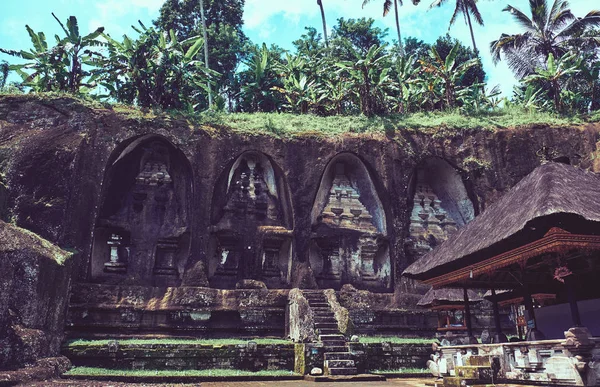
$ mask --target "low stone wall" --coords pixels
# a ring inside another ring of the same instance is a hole
[[[426,364],[431,352],[431,344],[394,344],[387,342],[381,343],[349,343],[350,351],[353,355],[357,369],[359,373],[368,373],[377,370],[392,370],[406,368],[426,368]],[[313,367],[322,368],[324,357],[324,349],[321,343],[307,343],[305,344],[296,344],[295,353],[295,372],[302,374],[308,374]]]
[[[63,355],[67,356],[75,366],[99,367],[113,369],[130,369],[134,370],[147,369],[157,370],[222,369],[235,369],[252,371],[267,370],[294,370],[294,344],[258,344],[251,342],[247,344],[229,345],[157,344],[134,344],[120,345],[115,341],[107,345],[98,346],[72,345],[63,348]]]
[[[571,328],[577,331],[566,339],[494,344],[463,345],[440,347],[440,356],[435,366],[439,371],[441,375],[451,375],[455,381],[461,378],[483,382],[491,380],[492,371],[496,382],[554,385],[600,386],[600,338],[593,338],[578,334],[577,330],[582,328]]]
[[[67,331],[70,336],[85,337],[89,335],[102,335],[109,337],[135,336],[154,333],[198,337],[264,336],[283,337],[285,333],[285,312],[288,290],[247,289],[231,290],[224,290],[196,287],[163,288],[157,287],[103,285],[98,284],[77,284],[73,289],[67,320]]]

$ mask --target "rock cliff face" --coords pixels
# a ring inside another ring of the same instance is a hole
[[[184,273],[198,261],[204,261],[210,278],[225,273],[233,277],[231,287],[241,279],[266,279],[282,288],[303,281],[296,274],[319,276],[317,271],[346,255],[346,261],[332,263],[343,272],[353,272],[352,276],[339,277],[333,283],[353,282],[354,286],[368,289],[373,278],[383,278],[376,270],[390,270],[388,291],[397,288],[401,271],[415,253],[406,244],[410,226],[420,211],[412,208],[429,203],[428,217],[450,219],[450,230],[469,219],[459,219],[461,206],[476,215],[545,159],[560,159],[585,168],[599,169],[595,162],[600,125],[569,127],[536,127],[490,131],[466,130],[459,133],[441,129],[433,133],[401,132],[380,136],[355,135],[327,140],[311,138],[283,139],[264,136],[240,136],[224,130],[207,131],[167,117],[151,119],[137,118],[111,110],[91,109],[71,99],[42,100],[29,97],[1,97],[0,102],[0,165],[8,191],[4,213],[17,224],[61,246],[68,246],[80,251],[76,264],[76,281],[108,281],[122,278],[102,266],[111,260],[110,234],[120,234],[120,246],[114,249],[113,260],[119,259],[133,271],[142,251],[146,260],[159,259],[161,271],[151,265],[138,270],[145,278],[130,278],[130,282],[152,284],[152,274],[166,276],[169,284],[178,284]],[[357,230],[356,245],[344,249],[318,246],[321,229],[324,207],[343,209],[338,216],[347,231]],[[345,166],[351,192],[335,186],[335,171]],[[250,243],[238,229],[249,224],[253,233],[264,236]],[[146,227],[145,233],[156,235],[148,240],[134,242],[135,227]],[[433,190],[431,198],[419,203],[419,191]],[[361,253],[362,233],[374,240]],[[161,168],[168,172],[167,183],[159,185]],[[312,271],[294,269],[311,261]],[[135,244],[154,244],[145,251]],[[338,195],[339,205],[327,202]],[[369,261],[361,268],[361,254]],[[439,237],[437,227],[428,233]],[[384,279],[377,286],[387,288]],[[419,246],[429,243],[424,237]],[[273,282],[267,275],[280,278]],[[331,169],[331,177],[323,175]]]
[[[185,275],[187,282],[232,289],[248,280],[262,281],[268,288],[315,287],[322,286],[338,288],[345,284],[382,293],[373,308],[398,308],[416,299],[403,294],[415,290],[399,276],[405,267],[480,212],[547,158],[599,171],[597,146],[600,124],[568,127],[537,127],[454,131],[444,128],[432,131],[399,130],[378,136],[354,134],[330,139],[307,137],[285,139],[267,136],[243,136],[221,128],[194,127],[188,121],[123,113],[109,109],[92,108],[69,98],[7,97],[0,97],[0,216],[58,245],[79,251],[73,260],[73,282],[115,286],[180,286]],[[201,267],[198,280],[189,277]],[[50,280],[40,276],[40,285]]]
[[[69,287],[71,262],[71,254],[26,230],[18,228],[0,221],[0,369],[11,369],[36,364],[39,359],[58,356],[61,343],[64,337],[64,329]]]

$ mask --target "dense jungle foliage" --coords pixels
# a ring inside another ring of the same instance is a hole
[[[398,12],[401,0],[383,0],[384,16],[394,9],[398,38],[392,46],[385,42],[388,31],[375,27],[373,19],[338,19],[332,29],[328,30],[323,0],[317,0],[323,23],[322,32],[311,26],[292,44],[296,49],[289,53],[279,47],[255,44],[246,37],[242,29],[244,0],[166,0],[152,26],[139,23],[129,35],[118,39],[102,28],[82,35],[75,15],[64,23],[53,14],[64,34],[49,42],[44,33],[26,26],[33,48],[19,51],[0,49],[4,53],[19,58],[23,64],[0,63],[0,91],[5,92],[65,92],[100,100],[163,110],[200,111],[313,113],[321,116],[362,114],[371,116],[452,110],[470,115],[518,106],[524,110],[566,114],[589,114],[600,109],[600,11],[592,10],[584,17],[575,17],[565,0],[530,0],[528,9],[520,10],[509,5],[499,17],[514,18],[522,30],[505,32],[488,45],[495,61],[506,61],[520,82],[511,98],[500,98],[499,87],[487,84],[472,28],[472,49],[446,34],[430,45],[411,37],[401,39]],[[455,0],[451,24],[461,14],[470,28],[472,21],[484,24],[475,0]],[[6,84],[10,71],[16,72],[23,80]],[[447,0],[436,0],[431,6],[444,6]]]

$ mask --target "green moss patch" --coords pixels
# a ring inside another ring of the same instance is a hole
[[[367,344],[377,344],[386,342],[393,344],[431,344],[437,340],[429,338],[408,338],[396,337],[390,336],[392,337],[378,336],[370,336],[368,337],[359,337],[359,342]]]
[[[232,339],[228,338],[220,339],[135,339],[113,340],[91,340],[77,339],[69,341],[64,345],[68,348],[83,347],[100,347],[107,346],[110,342],[115,341],[120,345],[124,346],[129,345],[199,345],[214,346],[237,345],[246,345],[251,341],[259,345],[280,345],[293,344],[291,341],[280,339],[259,338],[255,339]]]
[[[413,374],[417,374],[430,375],[431,373],[428,369],[420,368],[399,368],[401,369],[381,370],[377,370],[371,371],[372,373],[379,374]]]
[[[75,367],[65,373],[66,376],[82,376],[86,377],[113,376],[140,377],[236,377],[251,376],[270,377],[293,376],[295,372],[284,370],[264,370],[255,372],[232,369],[218,369],[196,370],[183,370],[179,371],[173,370],[124,370],[100,368],[88,367]]]

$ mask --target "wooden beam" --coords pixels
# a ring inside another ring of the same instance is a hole
[[[491,273],[514,264],[519,264],[525,268],[527,260],[535,257],[552,253],[564,254],[572,250],[600,250],[600,236],[594,235],[590,235],[572,234],[559,228],[554,227],[540,239],[503,253],[473,264],[465,266],[461,268],[439,276],[425,280],[423,282],[434,287],[450,286],[454,285],[463,284],[467,282],[473,283],[472,278],[476,278],[486,273]]]

